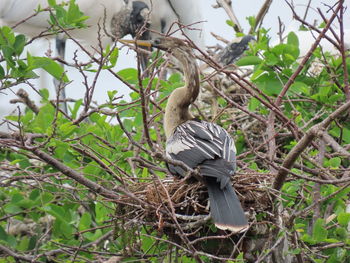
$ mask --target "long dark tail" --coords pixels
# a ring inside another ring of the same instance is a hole
[[[222,188],[220,188],[220,184],[215,177],[204,177],[208,188],[209,199],[210,203],[210,209],[211,215],[215,224],[219,229],[228,230],[235,232],[239,232],[243,231],[248,228],[248,222],[245,215],[238,198],[233,188],[229,182]]]

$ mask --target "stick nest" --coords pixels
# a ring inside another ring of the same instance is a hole
[[[149,206],[141,206],[135,201],[125,196],[118,201],[119,205],[116,217],[123,220],[123,225],[136,224],[150,225],[158,229],[175,229],[180,227],[185,231],[192,231],[199,228],[207,228],[209,219],[208,196],[207,190],[203,183],[193,178],[186,179],[181,179],[174,177],[167,177],[169,178],[136,183],[130,186],[129,189],[136,197],[146,202]],[[269,188],[272,179],[268,174],[244,173],[241,171],[232,178],[233,185],[250,222],[255,221],[255,214],[270,210],[271,205],[269,192]]]

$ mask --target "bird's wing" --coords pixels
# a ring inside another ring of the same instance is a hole
[[[235,169],[235,155],[236,151],[233,140],[229,134],[221,127],[213,123],[193,121],[187,121],[177,127],[173,135],[168,139],[166,149],[167,154],[170,158],[184,162],[187,165],[192,168],[199,166],[204,170],[209,169],[216,169],[218,172],[214,174],[220,182],[225,185],[229,181],[229,176],[233,174]],[[170,172],[183,176],[184,172],[182,168],[173,165],[169,165]]]

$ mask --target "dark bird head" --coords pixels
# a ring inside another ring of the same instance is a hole
[[[228,65],[233,63],[238,60],[249,47],[249,43],[252,41],[256,41],[254,37],[250,35],[247,35],[242,38],[234,41],[228,44],[218,55],[218,61],[223,65]]]
[[[149,12],[149,8],[144,2],[140,1],[134,1],[127,5],[114,15],[111,20],[111,28],[112,34],[115,39],[120,39],[129,34],[130,34],[134,37],[137,35],[140,29],[145,29],[141,34],[140,39],[150,39],[150,34],[148,30],[149,26],[148,20]]]
[[[150,25],[148,21],[149,19],[149,10],[150,12],[148,5],[141,1],[136,1],[132,2],[132,7],[130,15],[130,32],[133,37],[135,37],[139,30],[143,27],[145,29],[140,38],[146,40],[150,39],[150,33],[148,29]]]

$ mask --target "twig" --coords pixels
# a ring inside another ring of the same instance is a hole
[[[285,237],[284,235],[280,237],[271,248],[255,261],[257,263],[263,262],[263,260],[275,250],[284,239]]]
[[[339,4],[341,6],[340,9],[339,19],[340,29],[340,51],[342,59],[342,63],[344,78],[344,92],[346,96],[347,101],[350,101],[350,92],[349,81],[348,68],[346,60],[347,58],[345,53],[344,36],[344,24],[343,15],[345,11],[344,7],[343,5],[344,1],[340,1]]]

